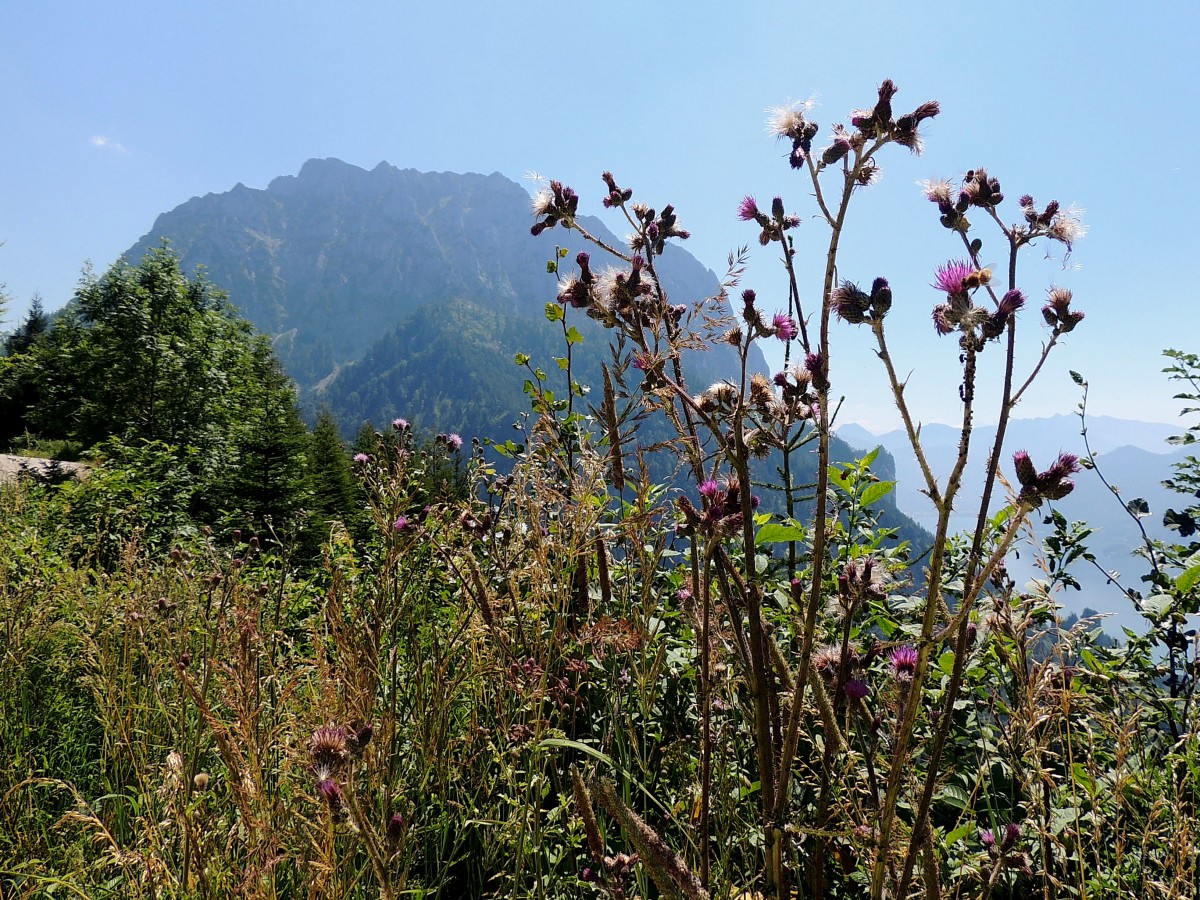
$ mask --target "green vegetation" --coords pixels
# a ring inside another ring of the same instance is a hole
[[[559,227],[612,253],[617,273],[594,279],[587,254],[546,249],[561,301],[546,307],[549,359],[518,348],[513,382],[531,412],[488,452],[450,432],[423,441],[404,420],[362,429],[349,456],[328,413],[306,434],[278,362],[203,278],[187,279],[168,250],[87,281],[66,313],[11,336],[0,374],[0,404],[20,421],[4,438],[12,448],[54,444],[97,462],[89,479],[51,484],[23,480],[0,487],[0,887],[5,897],[187,898],[560,897],[791,898],[1194,897],[1200,870],[1200,725],[1194,703],[1200,564],[1194,497],[1200,462],[1189,457],[1170,479],[1188,504],[1165,515],[1181,543],[1145,542],[1147,590],[1129,590],[1149,628],[1114,647],[1091,620],[1059,619],[1055,596],[1089,555],[1086,525],[1056,517],[1052,504],[1070,492],[1078,461],[1014,456],[1006,505],[992,513],[1007,417],[1055,345],[1083,319],[1061,287],[1048,296],[1043,354],[1027,376],[1015,372],[1021,249],[1078,237],[1067,214],[1022,197],[1018,224],[1003,224],[998,183],[974,169],[958,188],[932,186],[942,222],[967,258],[938,267],[934,322],[962,363],[963,436],[954,472],[940,483],[927,466],[884,335],[892,292],[882,277],[867,291],[834,276],[845,213],[889,143],[912,148],[936,103],[895,118],[886,81],[876,103],[814,152],[815,126],[796,108],[776,117],[796,168],[810,175],[830,260],[819,308],[806,317],[792,264],[791,217],[778,199],[768,214],[747,197],[738,213],[784,258],[787,303],[775,316],[748,290],[732,315],[727,295],[674,306],[654,273],[666,240],[685,238],[672,206],[643,207],[606,172],[606,202],[627,215],[635,237],[628,251],[593,241],[572,190],[553,181],[537,202],[535,233]],[[830,432],[835,317],[872,330],[888,385],[910,432],[939,524],[928,546],[913,545],[882,518],[895,485],[877,456],[839,460]],[[990,476],[972,533],[947,531],[972,433],[974,395],[990,388],[1001,400]],[[1017,586],[1002,563],[1025,523],[1040,508],[1058,528],[1042,549],[1045,578]],[[715,342],[735,351],[737,371],[697,392],[683,387],[688,353]],[[982,266],[969,214],[998,227],[1008,246],[1007,284]],[[783,340],[795,364],[771,380],[749,363],[757,340]],[[1200,358],[1172,351],[1170,372],[1196,401]],[[980,353],[1004,356],[1001,384],[976,378]],[[576,325],[589,319],[608,329],[609,349],[601,355]],[[587,353],[602,366],[593,392],[578,380]]]

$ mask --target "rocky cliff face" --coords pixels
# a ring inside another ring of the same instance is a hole
[[[370,172],[332,158],[306,162],[298,175],[275,178],[264,191],[238,186],[225,193],[195,198],[161,216],[128,255],[135,260],[163,238],[169,238],[188,269],[203,264],[211,281],[228,291],[235,306],[261,330],[273,336],[284,364],[303,389],[329,385],[338,370],[367,356],[372,346],[425,307],[462,299],[506,319],[540,322],[544,303],[554,298],[554,281],[545,271],[557,237],[582,250],[578,236],[562,234],[536,239],[530,236],[530,197],[522,187],[500,175],[422,173],[381,163]],[[676,303],[695,300],[717,291],[716,277],[686,252],[673,247],[660,263],[664,281]],[[589,224],[614,243],[619,241],[595,220]]]

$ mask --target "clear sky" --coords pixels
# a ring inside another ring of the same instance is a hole
[[[574,185],[589,211],[600,212],[600,171],[608,169],[650,204],[675,203],[694,254],[719,273],[730,249],[755,240],[757,230],[734,217],[741,196],[781,194],[805,220],[796,235],[806,264],[805,297],[817,295],[816,265],[826,239],[804,184],[764,128],[765,109],[792,100],[817,99],[813,117],[826,127],[873,100],[878,81],[889,76],[899,85],[898,112],[938,98],[944,113],[926,127],[926,153],[918,158],[897,147],[883,158],[884,178],[852,209],[841,275],[865,282],[886,274],[895,289],[892,345],[922,419],[951,422],[956,414],[954,339],[937,339],[930,324],[933,268],[961,251],[914,183],[984,165],[1003,182],[1010,221],[1021,193],[1081,206],[1090,231],[1067,263],[1030,253],[1020,283],[1033,302],[1022,321],[1022,342],[1035,351],[1043,334],[1037,308],[1051,282],[1070,288],[1087,316],[1018,413],[1027,417],[1072,411],[1079,397],[1065,370],[1077,369],[1091,381],[1094,412],[1172,422],[1179,407],[1160,371],[1164,346],[1200,352],[1200,319],[1189,269],[1198,254],[1200,191],[1192,160],[1200,135],[1200,6],[1192,2],[863,3],[719,2],[357,2],[41,2],[13,0],[0,8],[0,278],[12,296],[9,328],[39,291],[49,309],[67,302],[87,259],[100,271],[150,229],[156,215],[198,195],[296,173],[307,158],[332,156],[369,169],[380,161],[423,170],[498,172],[517,180],[530,169]],[[894,424],[865,331],[842,325],[836,332],[835,386],[847,391],[846,417],[877,429]],[[773,253],[757,253],[745,282],[772,309],[786,298]]]

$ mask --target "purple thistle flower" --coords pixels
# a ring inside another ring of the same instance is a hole
[[[354,455],[353,460],[356,464],[363,465],[370,461],[370,456],[365,453],[361,452]]]
[[[712,500],[716,499],[722,492],[720,485],[714,480],[710,479],[699,485],[699,493],[707,499]]]
[[[973,267],[961,260],[951,260],[936,270],[936,279],[932,286],[951,295],[965,293],[966,289],[965,281],[974,273]]]
[[[1008,823],[1005,827],[1005,834],[1002,843],[1002,849],[1007,851],[1014,846],[1020,835],[1020,826],[1015,823]]]
[[[398,532],[407,529],[410,523],[406,516],[400,515],[393,524],[393,529]]]
[[[892,650],[889,661],[893,676],[899,680],[904,681],[912,680],[915,675],[919,657],[918,651],[910,645],[903,645]]]
[[[981,840],[985,848],[990,852],[992,851],[996,844],[995,835],[991,829],[986,829],[981,832]]]
[[[453,451],[459,451],[463,445],[463,440],[461,436],[456,433],[451,433],[446,436],[446,445]]]
[[[799,333],[798,325],[791,317],[784,313],[780,312],[775,314],[773,318],[773,323],[775,330],[775,336],[781,341],[785,342],[795,339]]]
[[[330,809],[335,815],[341,812],[343,806],[344,796],[341,787],[337,782],[330,778],[326,778],[318,783],[317,789],[322,798],[328,805]]]
[[[746,195],[738,205],[737,214],[738,218],[743,221],[755,221],[760,214],[755,198],[751,195]]]
[[[397,418],[392,421],[392,426],[395,430],[400,431],[408,429],[410,424],[405,418]]]
[[[860,679],[850,679],[846,683],[843,689],[847,696],[855,700],[863,700],[869,693],[869,687],[866,682]]]
[[[386,834],[389,845],[393,847],[399,844],[405,830],[407,823],[406,819],[403,814],[397,812],[392,815],[387,823]]]
[[[1014,465],[1020,484],[1024,487],[1030,487],[1036,484],[1037,480],[1037,472],[1027,451],[1023,450],[1019,450],[1014,453],[1013,458]]]

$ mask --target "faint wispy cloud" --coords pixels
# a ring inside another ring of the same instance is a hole
[[[91,137],[90,141],[91,145],[98,149],[125,154],[129,152],[122,144],[106,136],[99,135]]]

